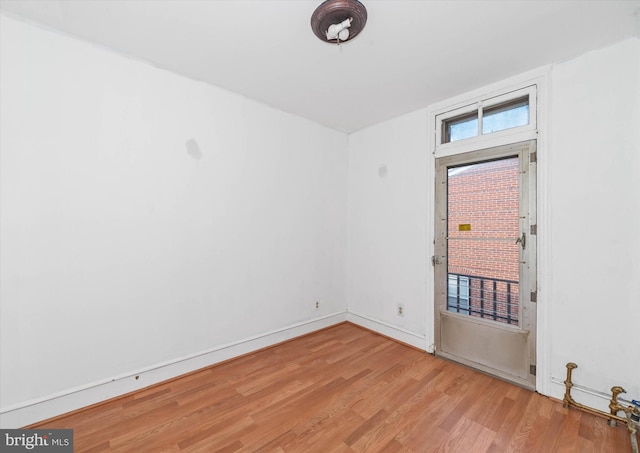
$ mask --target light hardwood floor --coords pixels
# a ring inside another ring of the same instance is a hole
[[[267,349],[232,360],[94,407],[31,426],[35,428],[74,428],[76,453],[101,452],[319,452],[473,452],[631,452],[627,427],[610,428],[605,419],[573,409],[565,410],[559,402],[403,345],[351,324],[345,323]]]

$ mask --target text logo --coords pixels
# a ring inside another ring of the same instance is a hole
[[[70,429],[0,429],[0,453],[39,452],[73,453],[73,430]]]

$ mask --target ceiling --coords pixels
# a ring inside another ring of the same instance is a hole
[[[0,8],[6,13],[113,49],[118,52],[200,81],[212,84],[344,132],[351,132],[462,93],[544,65],[568,59],[592,49],[602,47],[632,36],[640,36],[640,0],[628,1],[441,1],[361,0],[368,10],[368,21],[364,30],[353,40],[338,46],[322,42],[312,33],[310,17],[321,1],[293,0],[278,1],[166,0],[0,0]]]

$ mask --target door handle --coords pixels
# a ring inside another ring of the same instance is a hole
[[[521,237],[517,238],[515,242],[517,244],[521,244],[523,250],[525,249],[526,245],[526,233],[523,232]]]

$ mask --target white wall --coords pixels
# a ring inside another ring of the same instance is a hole
[[[225,356],[215,356],[134,381],[133,374],[275,332],[280,334],[247,346],[250,350],[301,332],[295,328],[309,323],[308,330],[336,320],[333,314],[343,314],[346,306],[346,246],[347,136],[217,88],[183,78],[93,46],[2,16],[0,26],[1,151],[0,396],[3,427],[28,423],[204,365]],[[29,405],[105,383],[125,377],[128,383],[43,410]]]
[[[565,379],[567,362],[576,362],[579,367],[574,373],[574,381],[591,389],[608,392],[613,385],[622,385],[630,398],[640,399],[640,186],[640,39],[630,39],[553,67],[551,81],[549,150],[549,180],[541,183],[550,185],[551,220],[550,265],[551,287],[545,301],[550,307],[549,329],[551,373],[555,382]],[[552,395],[561,398],[564,387],[559,382],[552,387]],[[576,399],[585,401],[588,395],[577,395]]]
[[[590,395],[590,389],[607,393],[614,384],[624,386],[630,398],[640,399],[639,329],[640,323],[640,188],[640,47],[638,39],[631,39],[551,67],[551,83],[546,108],[550,114],[541,126],[542,147],[538,148],[539,205],[538,209],[539,235],[539,269],[539,329],[538,367],[544,374],[538,378],[538,390],[562,399],[567,361],[579,364],[573,379],[587,390],[574,389],[577,400],[606,410],[607,399]],[[433,204],[434,160],[425,141],[430,129],[423,110],[368,128],[349,137],[349,206],[348,307],[359,314],[358,319],[374,319],[366,325],[407,342],[406,328],[415,337],[424,336],[427,349],[433,341],[433,273],[427,259],[432,250]],[[395,303],[405,303],[405,318],[395,316]],[[378,177],[378,168],[387,165],[387,177]],[[486,89],[492,91],[502,83],[507,87],[512,81],[503,81]]]
[[[427,156],[426,111],[421,110],[369,128],[349,136],[348,282],[348,308],[351,320],[426,350],[425,339],[426,323],[427,228],[426,209],[432,198],[429,194],[431,189],[427,180]],[[404,316],[397,316],[397,304],[404,305]]]

